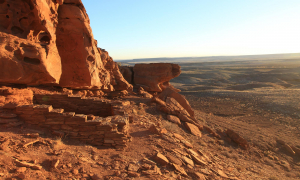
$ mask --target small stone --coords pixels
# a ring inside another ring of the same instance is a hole
[[[68,168],[71,168],[72,166],[71,162],[70,164],[69,162],[67,165]]]
[[[92,158],[95,162],[96,161],[100,158],[96,155],[93,155]]]
[[[75,176],[76,175],[79,173],[78,169],[73,169],[72,172]]]
[[[137,172],[139,170],[139,166],[135,164],[131,164],[133,163],[129,164],[128,168],[128,172],[129,171]]]
[[[21,179],[25,179],[25,177],[26,177],[24,173],[20,173],[17,177]]]
[[[185,176],[188,176],[184,169],[178,165],[174,164],[172,164],[176,171],[177,171],[181,174]]]
[[[153,133],[154,134],[160,134],[159,130],[158,129],[155,125],[151,125],[149,129],[149,131]]]
[[[166,154],[166,156],[170,162],[176,164],[180,166],[182,165],[182,161],[177,158],[173,156],[168,154],[167,156]]]
[[[158,163],[162,165],[166,165],[170,162],[169,161],[165,156],[160,153],[157,153],[155,157],[154,156],[154,160]]]
[[[224,178],[228,178],[228,177],[224,172],[219,169],[217,171],[218,175]]]
[[[57,159],[58,160],[54,160],[52,165],[54,166],[52,167],[56,169],[60,161]]]
[[[181,125],[181,122],[179,118],[175,116],[171,115],[168,115],[167,118],[168,120],[179,125]]]
[[[39,137],[39,133],[32,133],[27,135],[30,137],[33,138],[38,138]]]
[[[201,165],[207,165],[207,163],[202,160],[198,157],[193,154],[191,154],[191,156],[195,163]]]
[[[121,175],[121,171],[115,171],[114,175],[117,176]]]
[[[193,145],[187,141],[185,140],[181,140],[181,141],[185,146],[189,148],[193,148]]]
[[[25,167],[21,167],[15,170],[17,171],[15,172],[20,173],[24,173],[25,172],[27,168]]]
[[[194,164],[193,160],[190,159],[184,156],[182,157],[183,161],[192,166],[194,166]]]
[[[180,140],[185,140],[185,138],[183,138],[180,134],[174,133],[173,132],[174,137]]]
[[[145,159],[144,157],[143,162],[151,165],[156,165],[156,163],[146,158]]]
[[[195,175],[196,180],[206,180],[205,176],[203,174],[196,172],[194,172],[194,177]]]
[[[202,137],[202,133],[200,131],[198,127],[193,124],[187,122],[186,121],[185,126],[191,133],[192,134],[199,137]]]
[[[283,145],[286,150],[291,154],[289,155],[295,155],[296,154],[293,150],[288,144],[285,144]]]
[[[103,179],[99,176],[101,175],[95,174],[92,176],[91,175],[91,179],[94,180],[100,180]]]
[[[129,177],[140,177],[140,174],[136,172],[129,171],[127,172]]]

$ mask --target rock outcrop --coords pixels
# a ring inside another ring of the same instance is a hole
[[[171,86],[169,82],[172,79],[180,75],[181,71],[180,66],[176,64],[166,63],[153,63],[149,64],[136,64],[133,69],[134,75],[134,83],[139,86],[141,86],[144,90],[149,91],[160,92],[167,88],[167,87]]]
[[[122,72],[122,74],[124,78],[128,83],[133,84],[133,67],[127,66],[121,66],[119,67],[121,74]]]
[[[97,48],[97,42],[93,36],[89,18],[83,5],[81,0],[59,0],[53,1],[35,0],[22,0],[18,1],[8,0],[2,0],[0,3],[0,83],[13,84],[21,84],[32,85],[49,84],[78,89],[99,89],[107,91],[122,90],[131,90],[132,86],[126,82],[119,70],[117,65],[108,54],[107,52]]]
[[[13,83],[33,85],[44,84],[58,83],[61,75],[61,60],[56,45],[56,27],[58,23],[57,18],[58,14],[57,11],[59,6],[60,5],[51,1],[35,0],[37,1],[29,0],[16,1],[10,0],[2,0],[0,3],[0,82],[5,83]]]
[[[110,84],[113,85],[114,89],[119,91],[123,90],[127,90],[132,91],[133,88],[132,85],[127,82],[124,78],[121,72],[120,72],[118,64],[115,62],[113,60],[109,55],[107,51],[103,49],[99,48],[98,49],[98,50],[101,56],[101,58],[105,68],[109,73],[110,80]]]

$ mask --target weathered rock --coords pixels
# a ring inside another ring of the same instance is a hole
[[[26,84],[31,85],[47,84],[58,83],[62,72],[61,69],[61,61],[56,44],[56,40],[57,12],[59,4],[52,1],[45,1],[41,0],[31,1],[17,1],[7,0],[6,3],[1,3],[0,6],[0,82],[3,83]]]
[[[199,137],[202,137],[202,134],[198,128],[198,127],[190,123],[186,122],[185,125],[185,126],[191,133],[192,134]]]
[[[134,83],[133,80],[133,67],[125,66],[119,66],[120,71],[124,78],[128,83],[132,84]]]
[[[88,16],[82,3],[79,1],[75,4],[64,4],[59,6],[58,13],[57,40],[57,44],[58,50],[62,60],[62,73],[60,81],[60,85],[64,87],[79,88],[97,87],[98,89],[108,85],[109,85],[109,76],[107,71],[100,71],[104,70],[104,66],[101,60],[100,54],[97,48],[97,43],[93,37],[91,28],[89,24],[90,22]],[[100,80],[99,76],[103,76]]]
[[[193,167],[194,167],[194,163],[193,160],[192,160],[189,158],[185,156],[182,156],[182,160],[187,164],[192,166]]]
[[[15,105],[21,105],[32,104],[33,102],[33,94],[32,90],[26,89],[20,89],[8,87],[3,87],[1,88],[0,89],[0,96],[1,96],[5,97],[1,100],[0,101],[0,105],[1,103],[5,104],[4,108],[7,109],[13,109],[17,106]]]
[[[173,133],[173,136],[178,139],[181,140],[185,140],[185,138],[180,135],[181,134]]]
[[[193,160],[195,163],[196,164],[202,165],[206,165],[208,164],[204,161],[200,159],[201,158],[193,154],[191,154],[191,156]]]
[[[166,155],[166,156],[170,162],[176,164],[180,166],[182,165],[182,161],[174,156],[173,156],[169,154]]]
[[[106,50],[99,48],[98,47],[99,54],[100,52],[101,59],[105,68],[105,70],[109,72],[110,80],[110,84],[113,85],[114,89],[119,91],[124,90],[132,91],[133,88],[131,84],[130,84],[125,80],[123,76],[119,70],[119,67],[117,63],[112,60],[114,59],[111,58]],[[102,78],[100,75],[100,79]]]
[[[228,137],[229,137],[235,142],[240,145],[243,149],[248,149],[249,147],[248,142],[238,134],[233,131],[234,130],[227,129],[226,133]]]
[[[146,91],[144,91],[144,90],[141,86],[138,91],[138,94],[142,95],[144,98],[152,98],[153,96],[149,93]]]
[[[179,118],[175,116],[171,115],[168,115],[167,118],[168,120],[176,124],[181,125],[181,122]]]
[[[289,155],[295,155],[296,154],[292,148],[290,148],[292,147],[287,144],[285,144],[283,145],[286,150],[291,154]]]
[[[194,172],[194,177],[195,175],[196,180],[206,180],[205,176],[203,174],[196,172]]]
[[[165,156],[160,153],[157,153],[155,157],[154,156],[154,160],[158,163],[162,165],[166,165],[170,162],[169,161]]]
[[[38,170],[42,169],[42,166],[35,164],[24,162],[20,161],[16,159],[16,162],[19,166],[26,167],[36,170]]]
[[[140,174],[136,172],[129,171],[127,172],[129,177],[140,177]]]
[[[129,171],[137,172],[138,171],[140,167],[138,165],[134,164],[131,163],[130,165],[129,163],[128,170]]]
[[[143,162],[150,165],[156,165],[156,163],[155,162],[150,160],[146,158],[145,159],[144,157]]]
[[[169,81],[170,80],[180,75],[181,71],[180,66],[176,64],[164,63],[152,63],[150,64],[137,64],[133,67],[134,75],[134,83],[142,87],[147,91],[151,91],[160,92],[170,86]]]
[[[189,116],[189,114],[175,99],[171,97],[167,97],[166,99],[166,103],[170,110],[171,110],[171,114],[176,115],[181,114],[185,114],[183,115]]]
[[[299,156],[300,156],[300,148],[294,147],[296,146],[291,146],[292,150]]]
[[[94,180],[99,180],[103,179],[99,174],[95,174],[91,176],[91,179]]]
[[[168,97],[170,97],[176,100],[188,113],[188,115],[192,117],[193,119],[194,117],[194,112],[189,103],[185,98],[185,97],[178,93],[176,91],[174,88],[169,87],[167,88],[163,91],[163,92],[158,95],[160,96],[158,96],[161,100],[166,101]]]
[[[185,140],[181,140],[181,141],[185,146],[189,148],[193,148],[193,145],[189,142]]]
[[[151,125],[149,129],[149,131],[153,133],[154,134],[160,134],[159,130],[155,125]]]
[[[172,164],[175,170],[179,172],[181,174],[185,176],[188,176],[184,169],[178,165],[174,164]]]
[[[65,87],[84,89],[102,89],[103,91],[126,90],[131,90],[132,86],[125,80],[119,70],[118,66],[112,59],[104,49],[97,48],[97,42],[93,37],[89,18],[83,5],[81,0],[66,0],[49,1],[37,0],[17,1],[7,0],[6,3],[0,3],[0,83],[36,85],[43,84],[53,84]]]

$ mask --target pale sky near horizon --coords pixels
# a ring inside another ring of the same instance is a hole
[[[95,39],[98,40],[98,46],[107,50],[114,60],[126,59],[168,57],[194,57],[207,56],[230,55],[272,54],[285,53],[300,53],[300,0],[183,0],[82,0],[91,21],[91,25]]]

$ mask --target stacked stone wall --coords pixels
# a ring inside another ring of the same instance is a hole
[[[35,94],[34,97],[34,103],[37,104],[43,104],[52,105],[54,109],[55,108],[61,108],[68,112],[74,112],[77,114],[92,114],[97,116],[106,117],[114,115],[113,112],[113,108],[111,102],[112,101],[97,98],[95,97],[83,97],[76,95],[51,94]]]
[[[109,116],[105,117],[95,116],[90,113],[87,113],[91,115],[79,114],[72,112],[64,112],[63,108],[54,109],[52,105],[44,105],[46,104],[39,105],[35,104],[31,105],[23,105],[17,106],[15,111],[18,116],[25,124],[29,124],[51,129],[52,133],[57,135],[64,136],[68,137],[72,139],[76,139],[92,145],[99,146],[113,147],[118,148],[122,148],[126,147],[126,143],[131,139],[128,133],[129,123],[129,117],[125,115],[123,109],[129,103],[118,101],[113,101],[108,104],[109,102],[103,103],[106,105],[110,105],[111,109],[111,113],[115,116]],[[72,102],[79,102],[86,100],[78,97],[72,97],[64,96],[65,99],[67,97],[75,100]],[[64,97],[61,95],[59,96],[55,95],[51,95],[51,97]],[[92,102],[92,101],[87,100],[86,104]],[[93,101],[96,105],[99,101]],[[51,101],[46,101],[49,102],[55,101],[52,98]]]

